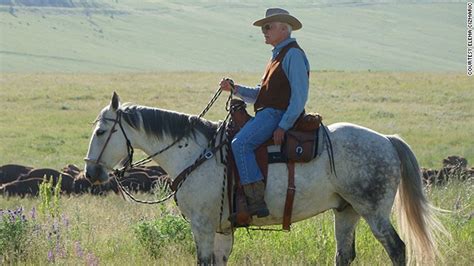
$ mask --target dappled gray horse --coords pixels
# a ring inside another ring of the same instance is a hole
[[[346,123],[328,125],[329,136],[332,141],[336,175],[331,170],[328,153],[323,152],[321,156],[308,163],[296,165],[295,176],[297,193],[294,202],[292,221],[296,222],[313,216],[330,209],[334,211],[337,248],[335,260],[338,265],[348,264],[355,259],[355,227],[361,216],[366,220],[373,233],[383,246],[394,264],[403,265],[406,261],[405,245],[391,224],[390,215],[395,198],[401,236],[407,245],[408,257],[422,263],[433,262],[438,254],[436,232],[444,229],[435,216],[423,192],[418,163],[409,146],[397,136],[385,136],[366,128]],[[93,182],[108,182],[111,169],[124,163],[128,158],[127,138],[132,146],[150,155],[163,151],[153,158],[173,179],[204,153],[211,138],[216,134],[218,124],[197,117],[171,111],[130,104],[121,105],[118,96],[114,93],[111,103],[102,110],[97,118],[86,159],[86,176]],[[189,174],[176,193],[179,209],[190,221],[197,250],[198,264],[225,264],[231,252],[233,243],[233,229],[227,219],[229,212],[227,204],[220,204],[223,196],[227,202],[227,193],[222,193],[225,167],[221,162],[220,156],[215,155]],[[271,215],[262,219],[254,217],[252,226],[281,224],[287,188],[287,168],[284,163],[269,165],[265,198]]]

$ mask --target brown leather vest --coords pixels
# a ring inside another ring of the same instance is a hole
[[[262,81],[261,88],[254,106],[254,110],[257,111],[266,107],[271,107],[277,109],[286,110],[289,104],[289,100],[291,95],[291,88],[287,77],[282,67],[282,64],[284,57],[290,48],[296,48],[302,50],[295,40],[282,48],[282,49],[275,59],[270,61],[267,66]]]

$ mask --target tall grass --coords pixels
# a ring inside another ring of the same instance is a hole
[[[41,204],[41,198],[0,198],[0,205],[6,209],[15,209],[19,206],[23,206],[26,218],[34,224],[28,236],[28,245],[20,257],[19,264],[78,264],[97,265],[94,263],[113,265],[129,261],[137,265],[166,264],[194,264],[195,253],[193,248],[189,248],[190,240],[184,235],[177,237],[176,226],[169,222],[179,218],[174,203],[170,202],[163,206],[140,205],[126,202],[118,195],[110,195],[103,197],[86,195],[78,197],[60,197],[60,215],[55,218],[51,216],[36,216],[33,220],[31,210]],[[336,247],[334,236],[333,214],[329,211],[313,218],[294,224],[290,233],[277,232],[236,230],[234,248],[230,260],[230,265],[255,264],[277,265],[288,264],[305,264],[332,265]],[[433,187],[428,193],[429,198],[435,205],[450,211],[441,217],[443,222],[452,234],[453,240],[441,244],[441,253],[448,258],[446,265],[470,265],[474,259],[472,252],[474,245],[474,224],[472,213],[474,184],[472,180],[464,183],[454,181],[443,187]],[[389,258],[378,241],[374,237],[365,221],[361,220],[356,230],[356,248],[357,256],[354,265],[383,265],[390,264]],[[161,252],[153,254],[143,242],[143,234],[137,233],[138,228],[143,228],[152,223],[156,224],[162,236],[155,238],[162,245]],[[165,242],[165,238],[174,240]],[[182,232],[190,232],[183,228]]]

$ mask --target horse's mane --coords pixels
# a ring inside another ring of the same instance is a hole
[[[191,137],[195,138],[197,132],[202,133],[207,139],[211,139],[215,133],[219,124],[196,116],[162,109],[143,106],[128,103],[119,108],[122,110],[123,118],[130,126],[136,129],[143,129],[147,135],[159,138],[163,137],[165,135],[169,136],[176,140],[183,137]],[[191,123],[194,123],[192,130],[189,130]]]

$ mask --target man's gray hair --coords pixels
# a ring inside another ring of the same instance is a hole
[[[292,31],[292,26],[290,24],[282,22],[280,22],[280,24],[286,27],[289,35],[291,35]]]

